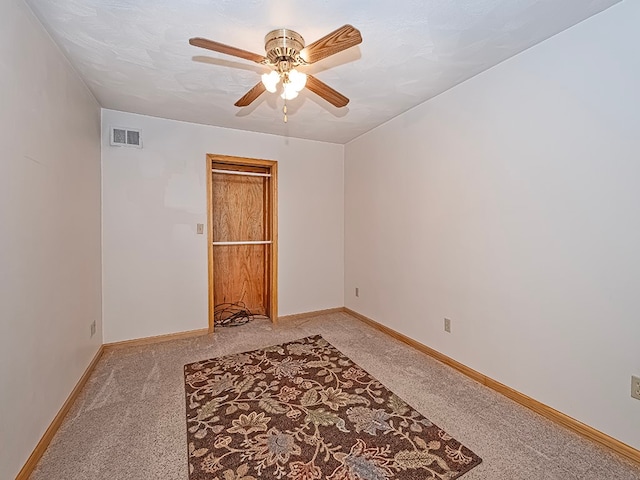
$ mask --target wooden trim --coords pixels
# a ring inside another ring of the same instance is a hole
[[[269,180],[265,179],[263,189],[263,205],[268,207],[263,209],[262,221],[263,223],[263,238],[267,239],[271,239],[271,225],[270,221],[271,217],[271,194],[269,186]],[[265,272],[263,280],[263,292],[270,292],[271,264],[271,245],[263,250],[263,257]],[[265,300],[266,313],[271,311],[271,296],[269,295]]]
[[[213,250],[213,221],[212,198],[212,184],[213,180],[211,171],[212,167],[212,162],[207,154],[206,161],[206,170],[207,212],[207,235],[208,267],[208,333],[214,333],[214,302],[213,281],[214,273]]]
[[[38,463],[58,430],[67,414],[93,372],[97,364],[104,352],[104,346],[101,345],[83,374],[43,435],[24,465],[16,477],[16,480],[27,480],[33,472]]]
[[[212,246],[228,246],[249,245],[270,245],[273,243],[269,240],[265,240],[263,241],[224,241],[212,242]]]
[[[355,311],[345,307],[345,312],[378,330],[434,358],[442,363],[455,369],[493,390],[524,406],[548,419],[557,423],[585,437],[602,445],[632,461],[640,463],[640,451],[561,412],[540,402],[472,369],[461,363],[423,344],[371,319]]]
[[[103,344],[103,348],[107,351],[108,350],[121,348],[125,347],[140,346],[187,338],[202,336],[206,335],[210,333],[208,328],[201,329],[154,336]]]
[[[480,383],[485,384],[486,377],[482,374],[421,343],[392,329],[346,307],[345,312],[353,316],[376,329],[381,331],[398,340],[416,349],[457,370]]]
[[[602,445],[631,460],[640,464],[640,451],[602,432],[544,404],[486,376],[486,386],[543,416],[585,437]]]
[[[207,211],[208,233],[208,272],[209,286],[208,291],[209,305],[209,334],[214,332],[214,314],[215,304],[213,288],[214,284],[213,235],[212,185],[213,181],[211,171],[214,163],[242,167],[259,167],[268,168],[271,177],[267,178],[269,187],[269,203],[267,207],[270,213],[271,222],[269,226],[271,234],[271,245],[269,249],[270,263],[268,274],[270,296],[268,300],[268,314],[273,323],[277,323],[278,315],[278,283],[277,279],[278,269],[278,213],[277,202],[278,184],[277,180],[278,166],[277,161],[212,154],[206,154],[207,187]]]
[[[271,175],[270,174],[254,172],[250,172],[240,171],[221,169],[217,169],[213,168],[211,173],[218,173],[232,175],[250,176],[265,177],[271,177]]]
[[[245,166],[271,167],[278,162],[272,160],[249,158],[233,156],[213,154],[207,154],[209,169],[213,168],[210,166],[211,162],[222,163],[230,165]]]
[[[300,313],[283,316],[278,318],[279,321],[287,321],[296,320],[315,317],[317,316],[345,312],[345,307],[338,307],[336,308],[326,309],[322,310],[307,312]]]
[[[277,323],[278,317],[278,225],[278,164],[275,162],[271,165],[270,172],[272,176],[270,180],[270,201],[271,223],[270,228],[272,244],[270,250],[271,259],[270,266],[270,297],[269,301],[270,309],[270,317],[273,323]]]

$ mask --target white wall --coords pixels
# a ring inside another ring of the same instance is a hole
[[[180,122],[107,110],[103,110],[103,197],[104,333],[105,343],[204,328],[208,325],[207,235],[196,235],[196,223],[206,223],[206,154],[210,153],[278,160],[279,252],[279,315],[284,315],[344,306],[343,246],[344,216],[343,145],[331,144]],[[109,147],[109,126],[120,126],[142,129],[144,149]],[[274,121],[282,120],[274,111]]]
[[[0,169],[0,478],[14,478],[70,393],[101,344],[100,171],[100,107],[29,10],[21,0],[0,1],[0,148],[2,152]],[[90,323],[96,320],[98,333],[90,339]]]
[[[640,448],[640,402],[630,398],[630,375],[640,373],[640,87],[640,2],[628,0],[425,103],[349,143],[345,150],[345,263],[345,305],[636,448]],[[452,319],[452,334],[443,332],[443,317]],[[359,299],[354,296],[354,287],[360,287]]]

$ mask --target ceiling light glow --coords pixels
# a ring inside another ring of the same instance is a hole
[[[272,93],[276,92],[277,86],[280,80],[280,76],[277,71],[274,70],[269,73],[266,73],[261,76],[262,82],[266,89],[268,91]]]
[[[297,97],[298,95],[298,91],[292,83],[286,82],[288,83],[283,83],[283,91],[281,95],[282,98],[286,100],[291,100]]]

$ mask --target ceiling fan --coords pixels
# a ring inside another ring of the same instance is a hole
[[[260,81],[234,104],[239,107],[248,106],[265,91],[276,92],[278,88],[278,83],[282,83],[282,99],[291,100],[305,87],[337,107],[343,107],[348,104],[349,99],[315,77],[298,71],[296,68],[309,65],[361,43],[362,39],[360,32],[351,25],[345,25],[305,47],[304,37],[292,30],[283,28],[271,31],[265,37],[265,46],[266,56],[264,56],[214,41],[198,37],[188,40],[191,45],[252,61],[271,68],[271,72],[263,74]],[[284,110],[286,123],[286,103]]]

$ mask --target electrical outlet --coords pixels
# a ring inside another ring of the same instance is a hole
[[[90,328],[90,337],[92,337],[95,335],[96,331],[96,322],[95,320],[91,323]]]
[[[359,297],[359,289],[357,286],[355,289],[355,296],[358,297]]]
[[[197,226],[197,234],[203,234],[204,232],[204,224],[200,223],[198,223]]]
[[[631,396],[636,399],[640,400],[640,377],[634,376],[632,376],[631,389]]]
[[[447,318],[444,318],[444,328],[445,332],[451,333],[451,320]]]

